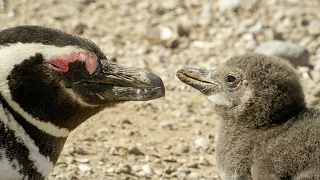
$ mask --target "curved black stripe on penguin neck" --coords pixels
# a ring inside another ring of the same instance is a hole
[[[19,173],[22,174],[23,178],[36,179],[44,179],[44,178],[35,168],[32,161],[25,157],[29,157],[29,150],[24,144],[19,141],[15,135],[14,131],[9,129],[0,121],[0,149],[5,152],[0,157],[0,162],[2,158],[2,157],[6,157],[11,162],[17,161],[19,165],[24,168],[20,169]],[[0,94],[0,103],[2,103],[4,109],[9,111],[14,117],[15,119],[18,118],[22,118],[16,115],[18,114],[12,110],[4,100]],[[40,133],[36,135],[43,138],[43,140],[49,140],[46,138],[46,134],[42,134]],[[15,163],[11,163],[12,168],[16,169],[17,168]],[[57,159],[57,157],[51,156],[49,156],[50,158]],[[28,129],[29,132],[33,130],[29,129]],[[54,164],[57,161],[55,160]],[[46,152],[41,151],[44,153]],[[33,134],[35,133],[30,133]],[[57,142],[52,142],[55,143]]]
[[[46,133],[34,126],[28,122],[18,113],[8,104],[0,94],[0,102],[2,102],[4,108],[10,112],[19,125],[21,125],[24,130],[30,137],[30,138],[34,140],[35,145],[39,148],[39,152],[46,157],[50,157],[51,162],[54,164],[56,163],[60,154],[67,137],[55,137]],[[8,135],[4,134],[0,136],[1,137],[5,137]],[[14,138],[13,140],[14,142],[16,138]],[[8,140],[7,138],[5,144]],[[23,157],[24,158],[28,156]]]

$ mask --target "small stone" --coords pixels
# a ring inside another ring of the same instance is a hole
[[[180,179],[185,179],[187,177],[187,173],[183,172],[177,172],[176,175],[177,178]]]
[[[132,125],[132,122],[127,119],[124,119],[122,122],[122,124]]]
[[[188,153],[190,150],[189,146],[181,144],[179,144],[176,148],[174,152],[174,153],[178,155],[182,155],[184,153]]]
[[[86,164],[80,164],[79,163],[78,168],[81,172],[87,172],[91,171],[92,168],[88,165]]]
[[[224,11],[229,10],[237,11],[242,4],[243,4],[245,0],[220,0],[219,3],[219,7],[220,11]]]
[[[87,155],[90,153],[88,151],[80,147],[78,147],[74,149],[74,153],[76,153],[82,155]]]
[[[249,32],[254,33],[260,33],[261,32],[263,28],[263,24],[262,23],[258,23],[256,24],[249,29]]]
[[[188,167],[191,168],[198,168],[198,163],[193,161],[185,165]]]
[[[170,174],[176,171],[176,168],[172,166],[166,166],[164,170],[164,171],[166,174]]]
[[[186,16],[182,16],[184,17],[180,18],[180,21],[178,25],[177,30],[179,36],[189,36],[189,35],[191,31],[191,26],[189,22],[187,17]]]
[[[176,162],[177,160],[175,157],[171,156],[163,158],[163,161],[170,162]]]
[[[177,161],[178,164],[185,164],[187,161],[187,159],[182,158],[178,158]]]
[[[187,174],[190,173],[190,169],[188,167],[182,166],[177,168],[177,172],[182,172]]]
[[[160,122],[159,124],[161,128],[164,128],[173,129],[173,123],[169,121],[162,121],[164,122]]]
[[[105,171],[108,173],[114,173],[115,172],[115,168],[113,167],[109,168]]]
[[[117,149],[115,147],[111,147],[109,151],[109,154],[112,155],[116,155],[116,153]]]
[[[171,29],[167,27],[163,26],[157,26],[159,27],[154,27],[147,30],[146,37],[152,45],[153,44],[165,44],[167,40],[168,41],[172,39],[173,39],[173,33]]]
[[[311,21],[308,27],[308,31],[310,35],[320,35],[320,19],[315,19]]]
[[[199,159],[199,164],[206,166],[212,165],[211,164],[204,156],[200,156]]]
[[[168,150],[171,149],[171,145],[164,145],[164,147],[163,148]]]
[[[147,165],[143,165],[141,168],[146,174],[151,175],[155,173],[154,171],[149,164],[145,164]]]
[[[8,17],[11,18],[15,17],[15,15],[16,15],[14,11],[9,11],[7,14]]]
[[[87,25],[83,23],[80,23],[76,25],[73,31],[74,31],[74,33],[81,35],[83,34],[88,27]]]
[[[141,170],[141,166],[137,165],[133,165],[135,166],[132,166],[131,170],[132,168],[132,172],[136,172]]]
[[[143,1],[139,2],[136,6],[136,8],[140,10],[143,9],[147,9],[150,5],[151,4],[147,1]]]
[[[88,163],[89,161],[89,159],[85,158],[75,158],[74,160],[77,162],[84,163]]]
[[[201,138],[197,138],[195,141],[195,144],[196,148],[200,148],[201,149],[206,150],[208,149],[210,145],[210,141],[209,139],[200,137]]]
[[[161,159],[157,158],[153,160],[153,163],[156,164],[160,164],[161,163]]]
[[[130,148],[128,152],[129,154],[138,155],[136,156],[144,155],[144,153],[140,151],[140,149],[135,146],[135,147]]]
[[[115,173],[126,173],[127,174],[131,172],[131,168],[130,165],[126,164],[121,164],[121,162],[115,170]]]
[[[247,41],[253,41],[254,39],[254,35],[251,33],[246,33],[242,35],[242,39],[246,40]]]
[[[276,56],[290,60],[293,65],[298,66],[308,66],[309,64],[309,54],[308,50],[304,47],[294,43],[277,40],[271,40],[273,41],[268,41],[263,43],[258,47],[255,50],[255,52],[263,54],[272,56]]]
[[[189,179],[197,179],[201,177],[199,173],[195,172],[191,172],[188,176]]]
[[[191,46],[196,48],[203,49],[207,49],[214,48],[216,45],[215,44],[211,42],[207,42],[201,41],[195,40],[197,41],[193,41],[191,44]]]
[[[212,23],[213,19],[212,4],[211,2],[208,2],[203,4],[202,9],[199,20],[199,25],[203,26],[207,26]]]

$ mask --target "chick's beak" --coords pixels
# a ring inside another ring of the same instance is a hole
[[[212,78],[215,72],[214,70],[207,70],[199,69],[188,67],[183,67],[182,69],[178,70],[176,76],[184,83],[198,90],[204,94],[206,94],[209,92],[218,91],[220,87],[218,84],[218,82],[215,82]]]

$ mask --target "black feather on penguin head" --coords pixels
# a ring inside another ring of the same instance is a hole
[[[154,99],[164,96],[164,87],[160,78],[154,74],[134,67],[125,67],[109,62],[98,46],[86,39],[67,34],[58,30],[36,26],[21,26],[0,31],[0,57],[3,67],[0,71],[1,75],[0,80],[0,92],[3,100],[17,104],[25,111],[40,121],[49,122],[59,127],[71,130],[76,127],[86,119],[107,107],[126,101],[142,101]]]
[[[257,127],[273,124],[282,123],[305,107],[304,96],[302,88],[299,82],[299,79],[292,65],[287,61],[276,57],[272,57],[254,53],[244,55],[236,56],[230,59],[224,64],[213,70],[202,70],[191,68],[184,68],[178,71],[177,76],[185,83],[199,90],[204,94],[214,103],[218,113],[225,119],[244,124],[248,126]]]

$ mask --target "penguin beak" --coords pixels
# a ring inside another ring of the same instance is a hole
[[[91,94],[94,94],[90,100],[92,103],[92,99],[96,99],[95,102],[97,104],[103,104],[108,102],[129,101],[145,101],[154,99],[159,98],[165,96],[165,90],[164,85],[161,79],[155,74],[138,68],[121,66],[117,64],[111,63],[106,60],[101,60],[101,66],[97,70],[90,78],[87,83],[87,87],[89,86]]]
[[[199,69],[188,67],[183,67],[182,69],[178,70],[176,76],[184,83],[198,90],[204,94],[206,95],[210,93],[211,95],[213,92],[217,92],[221,90],[221,85],[220,87],[219,82],[213,80],[212,76],[213,77],[216,71],[214,70],[207,70]]]

